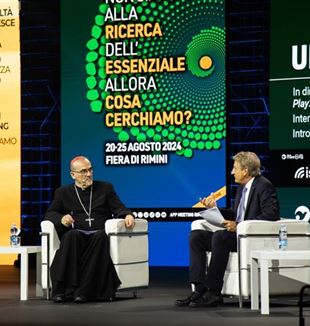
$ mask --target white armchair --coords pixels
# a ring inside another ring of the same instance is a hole
[[[277,250],[278,246],[278,236],[281,223],[286,223],[288,232],[288,250],[310,250],[309,223],[305,221],[298,221],[290,219],[282,219],[275,222],[256,220],[249,220],[239,223],[237,227],[237,234],[238,252],[235,253],[231,252],[224,278],[224,284],[222,290],[222,295],[239,296],[239,304],[242,308],[242,299],[250,297],[250,252],[253,250]],[[270,269],[270,294],[297,294],[304,283],[310,283],[310,261],[301,261],[295,262],[285,261],[280,263],[272,262]],[[192,221],[191,230],[204,230],[215,231],[220,229],[203,220]],[[210,262],[211,254],[210,251],[207,255],[207,264]]]
[[[108,219],[105,224],[105,230],[110,240],[110,255],[118,275],[122,283],[117,291],[126,290],[132,290],[135,297],[137,289],[147,287],[149,283],[148,245],[148,221],[136,218],[136,226],[132,229],[127,229],[124,225],[124,219]],[[50,267],[60,243],[56,230],[53,223],[49,221],[41,221],[41,240],[42,252],[41,256],[42,272],[42,289],[46,291],[47,299],[50,299],[50,290],[51,286],[50,277]]]

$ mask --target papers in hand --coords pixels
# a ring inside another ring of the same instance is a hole
[[[210,208],[200,212],[199,213],[205,220],[215,226],[223,228],[222,222],[225,220],[221,213],[217,207],[213,207],[211,208]]]

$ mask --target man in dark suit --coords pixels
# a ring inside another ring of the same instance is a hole
[[[275,221],[279,219],[279,205],[276,192],[274,187],[268,179],[260,175],[260,161],[256,154],[252,152],[240,152],[233,157],[234,163],[233,168],[231,172],[239,186],[237,190],[234,206],[230,213],[234,217],[233,220],[225,219],[223,223],[225,229],[220,231],[212,232],[201,230],[195,230],[190,233],[190,266],[189,270],[190,278],[190,283],[194,284],[196,290],[184,299],[176,300],[175,304],[178,306],[200,307],[215,306],[223,302],[221,292],[223,284],[223,280],[229,257],[230,252],[237,252],[237,239],[236,234],[237,224],[244,220],[262,220]],[[202,202],[207,208],[215,207],[216,203],[212,195],[203,199]],[[206,251],[212,251],[210,264],[206,274]]]

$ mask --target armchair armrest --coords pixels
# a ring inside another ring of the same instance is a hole
[[[140,219],[136,219],[134,228],[130,229],[126,228],[124,223],[124,219],[108,219],[105,224],[105,230],[109,238],[110,244],[110,255],[118,275],[122,283],[120,286],[119,290],[134,288],[139,288],[148,286],[149,281],[148,260],[148,224],[147,220]]]
[[[295,235],[300,234],[304,234],[309,232],[309,223],[306,221],[300,221],[292,219],[280,219],[282,220],[275,221],[253,220],[248,220],[240,222],[237,226],[237,231],[238,235],[278,235],[280,226],[282,224],[286,224],[287,226],[288,235],[293,234]]]
[[[114,264],[119,264],[139,262],[148,262],[148,221],[141,219],[136,219],[134,228],[130,229],[126,228],[124,223],[124,219],[108,219],[105,224],[105,230],[110,239],[110,255],[112,260]]]
[[[45,260],[46,258],[49,250],[49,259],[50,265],[53,260],[55,254],[60,245],[60,241],[53,223],[50,221],[42,221],[41,224],[41,230],[42,230],[41,234],[42,238],[41,242],[42,246],[42,262],[44,258]],[[48,240],[47,238],[47,234],[49,238]],[[48,246],[48,241],[49,243],[49,249]]]
[[[54,224],[50,221],[41,221],[41,228],[41,265],[42,269],[41,274],[42,289],[46,289],[47,299],[51,298],[50,297],[50,276],[49,272],[50,270],[50,266],[54,258],[56,252],[59,247],[60,243]]]
[[[309,248],[310,243],[309,232],[309,223],[306,221],[301,221],[290,219],[283,219],[276,221],[248,220],[241,222],[237,225],[238,244],[239,264],[239,268],[244,269],[248,268],[250,261],[250,252],[253,250],[274,250],[278,248],[278,240],[279,228],[282,223],[286,224],[288,232],[288,242],[289,246],[288,249],[292,250]]]
[[[124,219],[108,219],[105,224],[105,230],[107,234],[108,235],[115,234],[119,234],[123,233],[128,235],[131,234],[140,233],[138,234],[145,233],[145,235],[148,231],[148,224],[146,220],[138,219],[135,220],[135,224],[134,228],[130,229],[126,228],[125,226]]]

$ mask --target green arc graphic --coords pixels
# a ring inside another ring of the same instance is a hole
[[[216,150],[221,149],[221,142],[226,136],[225,79],[225,43],[224,16],[224,1],[212,0],[194,0],[190,2],[183,0],[178,1],[139,2],[135,4],[127,4],[124,8],[128,15],[133,5],[139,18],[139,22],[158,22],[163,32],[163,37],[150,38],[139,38],[127,40],[126,44],[137,44],[137,56],[125,58],[145,58],[185,56],[187,67],[186,72],[146,74],[147,78],[154,78],[156,85],[156,90],[142,90],[134,92],[140,96],[142,108],[130,111],[164,112],[181,110],[190,112],[191,116],[188,124],[159,126],[121,127],[112,128],[120,142],[135,141],[153,141],[157,142],[172,141],[180,142],[181,148],[176,154],[189,158],[193,157],[195,151]],[[105,72],[106,52],[105,24],[115,24],[115,22],[105,22],[105,16],[109,6],[102,3],[94,20],[94,25],[91,30],[91,37],[86,44],[87,50],[85,69],[87,75],[86,79],[87,91],[86,97],[89,102],[92,112],[104,114],[106,112],[105,103],[106,96],[116,94],[130,94],[130,92],[114,92],[106,91],[107,81],[107,76]],[[122,76],[126,82],[131,77],[146,76],[142,74],[131,75]],[[121,13],[121,5],[115,5],[117,12]],[[128,109],[121,109],[117,112],[128,112]],[[108,76],[112,79],[117,76]]]

